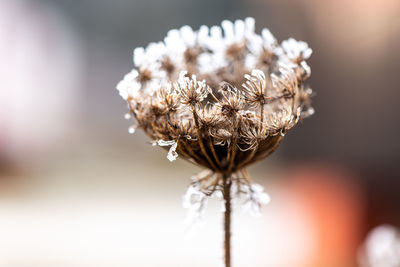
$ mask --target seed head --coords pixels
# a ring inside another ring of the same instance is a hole
[[[252,190],[244,168],[250,164],[269,156],[278,146],[287,132],[296,125],[299,119],[312,115],[314,111],[310,105],[311,89],[305,84],[312,72],[306,61],[311,55],[312,51],[305,42],[295,40],[291,38],[280,45],[268,29],[263,29],[260,35],[255,32],[255,23],[253,18],[231,22],[226,20],[222,22],[222,26],[201,26],[198,31],[194,31],[188,26],[169,31],[163,42],[149,44],[146,48],[135,48],[134,53],[135,69],[126,75],[117,87],[120,94],[128,103],[131,115],[137,122],[132,129],[139,127],[152,139],[154,145],[169,148],[168,159],[174,161],[178,156],[209,169],[211,173],[205,181],[216,181],[206,188],[195,186],[205,192],[216,191],[220,183],[220,177],[236,175],[238,188],[246,181],[248,190]]]

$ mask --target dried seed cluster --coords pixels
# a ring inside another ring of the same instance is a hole
[[[306,62],[312,51],[305,42],[289,39],[279,44],[268,29],[263,29],[260,35],[255,32],[255,22],[253,18],[232,22],[224,20],[220,26],[201,26],[197,32],[187,26],[169,31],[163,42],[151,43],[145,48],[135,48],[134,53],[135,68],[116,86],[121,96],[128,102],[130,112],[137,124],[130,128],[131,133],[138,126],[152,139],[154,145],[170,146],[167,158],[172,161],[178,156],[205,167],[217,175],[216,182],[210,186],[202,185],[203,193],[218,186],[219,177],[240,173],[244,167],[269,155],[276,149],[286,132],[296,125],[299,120],[312,114],[313,110],[310,106],[311,89],[305,85],[305,81],[310,77],[311,71]],[[245,175],[237,175],[238,180]],[[250,183],[246,175],[246,181]],[[208,182],[213,180],[209,177]]]

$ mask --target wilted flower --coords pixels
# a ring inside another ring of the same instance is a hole
[[[310,57],[312,51],[305,42],[289,39],[280,46],[269,30],[263,28],[261,36],[256,33],[253,18],[231,22],[226,20],[222,22],[222,26],[201,26],[198,31],[194,31],[188,26],[169,31],[163,42],[149,44],[146,48],[135,48],[134,53],[134,61],[136,68],[121,81],[117,87],[122,97],[127,101],[132,115],[141,129],[152,139],[153,144],[169,148],[168,159],[172,161],[179,157],[206,168],[209,175],[201,174],[194,179],[187,196],[186,207],[192,203],[194,210],[200,210],[204,205],[204,199],[216,192],[222,192],[230,214],[230,198],[236,191],[248,196],[246,203],[252,211],[257,211],[260,204],[268,202],[259,185],[252,184],[244,168],[249,165],[270,155],[277,148],[286,132],[295,126],[299,120],[312,114],[313,110],[310,106],[311,89],[304,84],[309,77],[312,71],[305,61]]]

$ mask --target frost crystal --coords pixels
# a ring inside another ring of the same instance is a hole
[[[124,116],[125,119],[128,120],[132,117],[131,116],[130,113],[126,113]]]
[[[176,152],[177,144],[175,141],[174,144],[170,147],[167,157],[170,162],[173,162],[178,157],[178,153]]]
[[[153,142],[153,146],[156,144],[160,146],[171,146],[167,155],[167,159],[172,162],[178,157],[178,153],[176,151],[177,146],[177,142],[173,140],[169,141],[159,140],[157,142]]]
[[[124,76],[123,80],[118,83],[117,88],[121,97],[126,100],[130,97],[135,96],[141,88],[141,84],[137,80],[139,74],[137,70],[134,69],[129,73]]]
[[[311,55],[312,53],[312,49],[308,47],[308,43],[301,41],[297,41],[293,38],[289,38],[288,40],[282,42],[282,47],[284,51],[290,59],[295,60],[300,60],[300,61],[308,59]]]
[[[132,127],[129,127],[128,131],[130,134],[134,134],[136,130],[134,126],[130,126]]]
[[[268,194],[264,192],[264,188],[261,185],[257,184],[251,184],[240,188],[243,190],[244,202],[242,206],[245,211],[256,217],[260,216],[261,214],[260,210],[262,206],[267,204],[270,202],[270,198]]]
[[[183,197],[183,208],[187,209],[187,216],[185,222],[187,226],[191,227],[195,225],[201,221],[207,204],[207,198],[206,194],[202,192],[199,186],[199,184],[194,184],[189,186],[186,193]]]
[[[159,146],[171,146],[176,143],[174,142],[176,141],[172,140],[170,141],[158,140],[157,143]]]

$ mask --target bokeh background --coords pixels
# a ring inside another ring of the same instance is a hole
[[[312,103],[317,113],[289,133],[276,153],[249,169],[255,181],[263,185],[273,201],[263,209],[263,217],[255,219],[235,208],[233,227],[233,254],[235,266],[312,267],[337,267],[358,266],[367,233],[376,226],[387,223],[400,228],[400,126],[399,122],[400,18],[400,2],[396,0],[270,0],[207,0],[199,1],[177,0],[1,0],[0,8],[0,266],[11,267],[142,266],[218,266],[222,261],[221,213],[218,201],[211,201],[202,226],[189,236],[183,222],[186,214],[180,203],[190,178],[200,169],[182,161],[169,163],[164,150],[153,148],[142,133],[128,134],[130,123],[123,118],[128,108],[115,89],[116,84],[132,67],[132,49],[162,39],[168,30],[187,24],[196,29],[203,24],[210,26],[225,20],[255,16],[257,30],[267,26],[280,41],[291,37],[308,42],[314,52],[309,62],[313,73],[309,83],[316,93]]]

